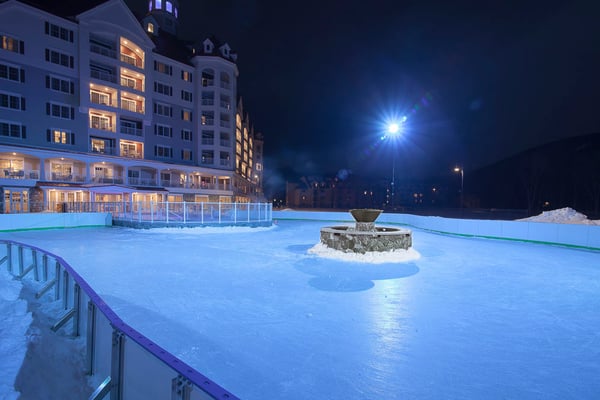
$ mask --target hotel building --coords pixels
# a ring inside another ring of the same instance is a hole
[[[27,1],[6,0],[0,3],[0,169],[1,211],[7,213],[52,210],[65,203],[106,202],[254,202],[263,200],[262,185],[262,136],[254,131],[238,97],[236,55],[229,45],[210,36],[197,44],[178,38],[179,1],[175,0],[149,0],[144,18],[138,20],[122,0],[96,1],[94,7],[80,5],[81,10],[66,7],[61,1],[46,9]]]

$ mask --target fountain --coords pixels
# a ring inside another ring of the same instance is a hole
[[[407,229],[375,226],[375,221],[383,211],[378,209],[352,209],[350,212],[356,222],[354,227],[350,226],[341,226],[325,227],[321,229],[320,238],[321,242],[327,247],[346,252],[362,253],[371,252],[382,252],[399,249],[408,250],[412,245],[412,232]]]

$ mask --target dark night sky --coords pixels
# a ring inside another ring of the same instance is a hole
[[[466,170],[486,165],[525,149],[564,137],[600,132],[600,1],[465,2],[461,1],[363,1],[180,0],[182,38],[201,39],[211,34],[228,43],[238,54],[239,79],[238,88],[255,129],[264,134],[266,169],[273,175],[292,172],[302,175],[331,175],[343,169],[380,176],[389,176],[392,149],[396,149],[396,166],[399,177],[420,177],[446,173],[456,163],[462,163]],[[385,117],[393,114],[409,116],[404,135],[394,143],[380,141]],[[145,10],[146,0],[127,0],[128,5],[139,12]]]

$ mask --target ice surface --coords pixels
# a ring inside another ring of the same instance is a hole
[[[444,236],[413,229],[413,245],[420,258],[401,262],[365,263],[326,258],[309,252],[318,243],[322,222],[280,221],[276,227],[241,230],[214,228],[143,230],[111,228],[18,232],[0,236],[38,246],[64,257],[128,324],[243,399],[488,399],[594,399],[600,392],[600,260],[599,253],[544,245]]]

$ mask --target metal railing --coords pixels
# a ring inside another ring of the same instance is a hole
[[[113,221],[131,222],[144,224],[171,225],[245,225],[251,224],[270,225],[272,221],[272,203],[230,203],[208,202],[136,202],[132,203],[124,202],[75,202],[73,203],[56,203],[50,205],[50,209],[65,212],[108,212],[112,214]]]
[[[91,376],[96,387],[88,400],[100,400],[110,395],[110,400],[149,399],[153,398],[190,400],[203,399],[224,399],[233,400],[238,398],[124,322],[74,269],[61,257],[34,246],[10,240],[0,240],[0,248],[5,247],[4,255],[0,259],[0,265],[6,265],[10,274],[21,280],[26,279],[33,285],[36,292],[35,301],[60,303],[61,314],[52,316],[55,322],[50,329],[57,334],[85,337],[85,372]]]

